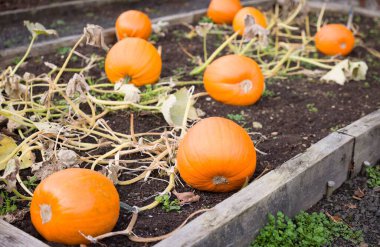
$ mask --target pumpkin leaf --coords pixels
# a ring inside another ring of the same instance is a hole
[[[3,180],[4,178],[7,182],[7,186],[6,188],[8,192],[10,192],[14,189],[16,188],[17,180],[17,174],[19,173],[20,167],[20,161],[17,159],[11,159],[7,164],[4,171],[2,178]]]
[[[109,49],[109,47],[105,44],[104,37],[104,29],[100,26],[91,24],[87,24],[87,25],[84,29],[84,34],[86,38],[86,44],[89,45],[104,49],[106,51],[110,50]]]
[[[66,128],[61,125],[57,123],[47,122],[38,122],[33,124],[35,125],[35,126],[38,130],[43,131],[46,133],[56,134],[60,133],[64,133]]]
[[[201,23],[195,27],[196,32],[199,36],[204,37],[209,33],[213,26],[213,23]]]
[[[67,96],[71,97],[69,98],[74,98],[77,92],[78,93],[80,94],[79,98],[81,102],[86,102],[86,93],[90,91],[90,88],[86,81],[84,76],[81,74],[76,73],[69,81],[67,85],[66,92]]]
[[[74,151],[63,148],[57,152],[57,157],[59,162],[68,167],[71,166],[78,164],[80,162],[79,157]]]
[[[195,119],[198,118],[196,110],[194,107],[194,102],[191,97],[191,92],[185,88],[182,88],[176,92],[168,97],[162,104],[161,111],[165,119],[169,125],[176,127],[181,127],[185,118]],[[188,104],[190,104],[189,110],[185,116]]]
[[[55,30],[51,29],[46,29],[42,24],[35,22],[37,23],[33,23],[29,21],[24,21],[24,24],[32,35],[34,37],[36,37],[40,35],[54,35],[58,36],[58,34]]]
[[[344,85],[344,83],[350,80],[360,81],[361,80],[365,80],[368,67],[366,63],[362,61],[354,62],[352,62],[347,59],[345,59],[337,64],[326,74],[320,79],[323,81],[332,81],[337,83],[341,85]]]
[[[132,84],[126,84],[122,82],[115,83],[114,90],[124,95],[124,101],[134,103],[138,103],[140,100],[140,95],[141,91],[135,86]]]
[[[17,144],[16,143],[12,138],[5,135],[0,135],[0,161],[4,160],[8,155],[12,153],[15,148],[17,148]],[[20,163],[21,161],[20,169],[24,169],[29,167],[32,166],[33,162],[34,162],[35,158],[34,154],[29,150],[29,146],[25,145],[21,150],[21,158]],[[2,164],[4,165],[0,165],[0,170],[4,170],[5,169],[7,164]]]

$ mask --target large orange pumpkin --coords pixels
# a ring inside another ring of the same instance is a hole
[[[128,10],[130,11],[123,12],[117,19],[115,26],[118,40],[128,37],[137,37],[147,39],[150,37],[152,30],[152,26],[151,22],[149,18],[145,13],[135,10]]]
[[[181,176],[186,183],[195,188],[201,190],[217,192],[225,192],[239,189],[245,182],[249,178],[253,175],[256,167],[256,152],[252,141],[244,129],[232,121],[224,118],[216,117],[203,119],[191,128],[180,143],[177,156],[177,166]]]
[[[326,55],[332,56],[337,55],[342,55],[344,56],[349,54],[353,50],[355,43],[355,38],[352,32],[345,26],[341,24],[329,24],[324,26],[319,30],[315,36],[315,40],[316,48],[321,52]]]
[[[212,0],[209,5],[207,13],[208,17],[213,20],[214,23],[221,24],[231,24],[233,20],[235,15],[242,7],[240,1],[241,0]]]
[[[140,86],[157,82],[160,76],[162,68],[162,60],[156,48],[150,43],[140,38],[125,38],[114,45],[107,54],[105,62],[105,71],[109,80],[114,83],[122,79],[125,79],[137,86]]]
[[[89,242],[81,234],[87,235],[97,236],[111,231],[117,222],[119,214],[119,196],[117,191],[113,184],[108,178],[97,172],[88,169],[74,168],[70,168],[53,174],[42,181],[37,187],[33,196],[30,208],[31,219],[33,224],[39,233],[48,241],[72,245],[84,244]]]
[[[241,106],[253,104],[261,98],[264,90],[264,77],[258,64],[253,60],[247,57],[240,55],[228,55],[217,59],[208,66],[204,74],[204,85],[206,90],[212,98],[223,103],[233,105],[239,105]]]
[[[259,10],[253,7],[245,7],[238,11],[233,20],[233,28],[235,32],[239,32],[240,36],[244,34],[245,26],[245,18],[247,15],[251,15],[255,20],[256,24],[257,24],[265,28],[267,27],[267,23],[265,15]]]

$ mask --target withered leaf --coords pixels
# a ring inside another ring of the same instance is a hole
[[[104,29],[98,25],[88,24],[87,25],[84,29],[84,34],[86,38],[86,44],[89,45],[97,47],[102,48],[107,51],[109,50],[108,46],[105,44],[104,37],[104,32],[103,34]]]
[[[181,193],[174,190],[173,193],[177,198],[180,202],[181,206],[182,205],[189,203],[198,202],[200,200],[200,196],[198,195],[196,195],[192,192],[183,192]]]

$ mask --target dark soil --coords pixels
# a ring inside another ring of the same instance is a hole
[[[41,11],[36,14],[32,14],[26,18],[32,22],[39,22],[47,28],[56,29],[60,37],[77,34],[80,34],[85,26],[90,23],[99,25],[105,28],[113,27],[118,16],[123,12],[132,9],[142,10],[152,18],[185,12],[197,9],[206,8],[208,5],[208,1],[200,0],[145,0],[143,1],[131,2],[119,1],[100,5],[90,4],[84,7],[76,8],[60,8]],[[23,25],[24,20],[19,17],[15,19],[9,18],[0,18],[0,49],[15,47],[29,44],[30,34]],[[39,41],[53,39],[55,37],[39,37]]]
[[[329,214],[340,218],[355,230],[360,230],[363,232],[364,242],[371,247],[380,246],[380,230],[379,226],[380,218],[380,194],[377,187],[377,191],[367,187],[367,178],[364,176],[360,176],[343,184],[343,186],[336,191],[330,198],[322,200],[309,210],[311,212],[318,212],[322,211]],[[333,244],[335,246],[356,247],[352,243],[339,239]],[[364,197],[357,197],[359,188],[364,192]],[[352,197],[356,195],[356,199]]]
[[[54,3],[63,2],[60,0],[2,0],[4,1],[0,1],[0,10],[3,11],[20,9],[31,8],[43,5],[46,5]]]
[[[380,107],[380,63],[360,48],[356,48],[350,56],[363,59],[368,62],[369,70],[366,82],[350,82],[343,86],[330,83],[322,83],[317,79],[309,79],[302,76],[288,78],[283,80],[277,79],[267,80],[268,96],[263,97],[257,104],[247,107],[236,107],[224,105],[207,97],[199,100],[196,105],[206,113],[205,117],[216,116],[222,116],[226,117],[230,114],[241,114],[245,118],[238,123],[250,131],[261,132],[267,139],[256,147],[268,155],[258,154],[258,166],[255,176],[261,173],[266,167],[272,169],[278,166],[295,155],[304,151],[311,145],[335,130],[352,122]],[[137,235],[145,237],[162,235],[175,229],[189,215],[197,209],[212,207],[233,193],[219,194],[194,191],[202,197],[200,202],[185,206],[178,212],[165,213],[160,207],[140,214],[134,231]],[[162,46],[162,54],[164,67],[162,76],[167,77],[180,74],[187,74],[194,66],[190,58],[185,55],[182,49],[186,49],[190,53],[196,55],[202,55],[202,43],[199,37],[188,39],[183,36],[189,29],[182,26],[175,26],[170,29],[170,34],[158,41],[157,45]],[[129,204],[138,206],[146,204],[153,200],[152,196],[157,194],[165,187],[164,183],[157,180],[152,180],[146,183],[141,182],[125,187],[118,187],[121,200]],[[161,115],[148,115],[141,113],[135,117],[135,132],[141,132],[167,125]],[[56,53],[46,56],[30,59],[28,64],[22,70],[37,73],[48,71],[42,65],[45,60],[59,65],[63,63],[63,56]],[[378,24],[371,19],[361,17],[358,23],[362,30],[375,30],[367,33],[366,41],[375,48],[380,49],[377,41],[380,36],[378,29]],[[129,112],[118,112],[105,117],[109,124],[115,131],[129,133]],[[108,246],[142,246],[142,244],[133,243],[129,241],[127,237],[116,237],[102,241]],[[15,225],[30,234],[41,239],[32,226],[28,216],[22,221],[16,222]],[[128,223],[131,216],[123,210],[115,230],[124,229]],[[220,39],[217,35],[209,38],[209,51],[213,50]],[[177,191],[193,191],[190,187],[177,184]],[[254,129],[252,124],[255,120],[263,125],[263,129]],[[80,48],[81,53],[88,54],[99,50]],[[98,68],[92,73],[98,77],[103,71]],[[80,61],[75,61],[69,67],[80,67]],[[184,75],[183,80],[198,79]],[[198,86],[195,90],[204,91],[203,86]],[[66,79],[72,76],[67,72]]]

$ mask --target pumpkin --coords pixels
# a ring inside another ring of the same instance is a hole
[[[242,7],[240,1],[241,0],[212,0],[209,5],[207,13],[207,15],[214,23],[219,24],[231,24],[233,20],[235,15]]]
[[[48,241],[71,245],[85,244],[89,242],[84,238],[82,234],[89,235],[94,237],[111,231],[115,225],[118,219],[120,206],[118,193],[114,185],[108,178],[97,172],[88,169],[76,168],[69,168],[71,169],[62,170],[51,175],[45,179],[39,184],[34,192],[30,208],[31,219],[34,226],[41,235]]]
[[[150,37],[152,30],[152,25],[150,20],[148,16],[144,13],[139,11],[133,10],[128,11],[124,12],[117,18],[115,26],[116,30],[116,33],[118,40],[128,37],[138,37],[143,39],[147,39]]]
[[[204,74],[204,86],[209,95],[216,100],[226,104],[242,106],[253,104],[261,98],[264,90],[264,77],[258,64],[253,60],[247,57],[240,55],[228,55],[217,59],[208,66]]]
[[[109,80],[114,83],[122,79],[123,79],[137,86],[156,83],[155,82],[159,79],[162,68],[162,60],[156,48],[150,43],[140,38],[125,38],[114,45],[107,54],[105,62],[105,71]]]
[[[217,117],[211,117],[202,120],[191,128],[180,143],[177,156],[177,167],[182,178],[188,185],[200,190],[216,192],[226,192],[238,189],[253,175],[256,167],[256,152],[252,141],[246,131],[234,122],[225,118]]]
[[[265,15],[259,10],[253,7],[245,7],[238,11],[233,20],[233,27],[234,31],[240,33],[238,34],[242,35],[244,34],[245,26],[245,16],[250,15],[255,19],[255,23],[265,28],[267,27],[267,23]]]
[[[322,53],[329,56],[342,55],[344,56],[349,54],[353,50],[355,43],[355,38],[352,32],[345,26],[341,24],[329,24],[324,26],[319,30],[315,36],[315,40],[316,48]]]

